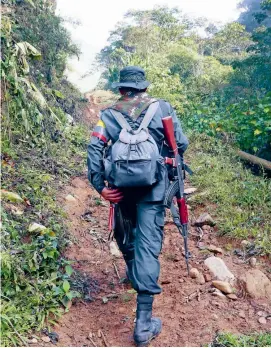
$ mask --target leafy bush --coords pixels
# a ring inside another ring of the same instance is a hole
[[[33,330],[49,327],[62,312],[72,299],[81,295],[71,287],[72,266],[60,254],[69,241],[66,231],[64,212],[59,208],[56,196],[62,184],[71,176],[82,172],[88,136],[87,130],[74,122],[81,119],[82,109],[86,102],[78,90],[67,81],[64,75],[67,58],[74,54],[78,54],[78,49],[72,43],[68,34],[62,25],[62,20],[56,16],[50,2],[44,0],[34,1],[29,0],[21,2],[17,1],[4,2],[12,7],[2,16],[1,33],[2,50],[1,71],[2,93],[2,187],[7,190],[19,194],[21,198],[19,203],[9,202],[3,197],[1,214],[3,223],[1,253],[1,342],[3,346],[28,345],[27,339]],[[46,228],[39,232],[29,232],[29,225],[34,222],[42,223]]]
[[[72,298],[82,296],[73,289],[71,279],[72,269],[70,264],[60,254],[70,241],[65,223],[67,217],[57,203],[57,194],[62,185],[69,180],[70,176],[82,173],[88,137],[87,130],[80,126],[71,126],[65,135],[60,136],[58,143],[52,142],[49,154],[38,149],[29,150],[23,147],[4,148],[2,163],[2,188],[16,193],[23,198],[21,203],[10,203],[3,197],[1,216],[3,221],[1,253],[2,305],[1,328],[2,346],[13,346],[22,345],[22,340],[26,341],[32,330],[39,330],[52,324]],[[39,232],[29,232],[29,225],[35,221],[43,225],[47,228]]]
[[[20,142],[27,142],[31,147],[48,145],[48,138],[53,138],[56,131],[62,131],[67,122],[67,117],[59,118],[57,114],[61,113],[61,109],[78,120],[81,116],[85,100],[72,84],[65,79],[64,72],[68,57],[79,54],[79,50],[71,41],[70,36],[62,24],[62,19],[54,14],[54,10],[48,1],[41,0],[34,2],[16,3],[12,10],[3,15],[1,27],[2,54],[1,65],[1,78],[3,89],[3,112],[2,133],[4,142],[13,144]]]
[[[224,133],[225,137],[229,138],[236,143],[244,150],[258,155],[259,154],[267,158],[270,156],[271,142],[271,93],[268,93],[263,99],[257,99],[243,100],[238,103],[228,105],[227,107],[217,107],[216,102],[199,105],[193,109],[190,109],[189,113],[194,116],[188,115],[186,121],[187,127],[201,133],[205,133],[211,136],[218,136]]]
[[[236,22],[230,23],[221,28],[211,24],[206,26],[203,21],[190,19],[183,15],[176,9],[171,9],[167,7],[156,7],[152,10],[140,11],[130,11],[124,16],[132,21],[119,23],[109,37],[109,44],[97,55],[97,61],[104,70],[103,76],[105,88],[111,88],[111,82],[118,80],[118,71],[126,65],[139,65],[146,69],[147,76],[151,83],[149,90],[153,96],[166,99],[177,109],[179,115],[185,122],[187,128],[214,136],[219,136],[223,134],[242,149],[270,160],[271,146],[271,121],[270,94],[271,68],[270,53],[271,45],[270,34],[271,28],[260,25],[265,22],[261,17],[270,18],[270,0],[262,2],[262,16],[257,19],[259,26],[251,33],[246,31],[244,26]],[[199,27],[207,33],[204,38],[199,36],[194,30]]]

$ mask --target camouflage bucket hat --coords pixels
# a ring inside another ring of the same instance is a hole
[[[146,80],[145,72],[143,69],[137,66],[130,66],[123,68],[120,72],[120,80],[119,82],[115,82],[112,84],[112,88],[129,87],[141,90],[147,88],[150,84],[151,83]]]

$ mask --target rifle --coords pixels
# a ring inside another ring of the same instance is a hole
[[[166,141],[173,152],[175,157],[175,161],[172,161],[172,165],[177,167],[177,180],[170,186],[168,194],[166,200],[166,206],[170,207],[174,222],[178,229],[184,240],[185,256],[188,274],[189,274],[189,260],[190,254],[188,248],[188,210],[185,197],[184,190],[184,178],[182,158],[179,154],[177,145],[174,133],[174,127],[172,118],[173,117],[169,116],[162,119]],[[175,195],[177,196],[177,202],[179,210],[179,215],[177,210],[172,201],[172,200]],[[170,197],[170,200],[167,199]]]

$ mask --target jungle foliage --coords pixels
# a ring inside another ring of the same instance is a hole
[[[4,146],[16,144],[26,140],[33,147],[38,146],[47,148],[48,143],[47,139],[54,137],[56,131],[61,132],[70,121],[72,117],[76,119],[80,118],[81,107],[84,100],[79,92],[67,80],[64,74],[68,57],[79,54],[79,50],[71,41],[70,36],[62,25],[62,19],[54,15],[52,1],[39,0],[34,3],[30,1],[16,2],[8,7],[7,11],[2,18],[1,42],[2,46],[1,76],[4,101],[2,123],[2,137]]]
[[[271,29],[269,25],[271,16],[271,0],[264,0],[257,8],[257,12],[253,12],[254,6],[248,6],[249,17],[253,16],[255,23],[252,32],[247,30],[243,24],[246,13],[241,13],[240,22],[235,22],[219,27],[202,19],[193,20],[182,14],[178,9],[165,7],[157,7],[153,10],[135,11],[129,11],[125,16],[123,22],[119,23],[109,37],[109,44],[103,48],[97,57],[97,62],[104,70],[101,83],[105,88],[110,88],[112,82],[117,80],[119,70],[126,65],[139,65],[146,69],[148,77],[152,84],[149,90],[152,95],[169,100],[177,110],[184,123],[189,129],[229,139],[236,144],[239,148],[267,159],[271,159],[271,99],[271,60],[270,56],[271,44]],[[243,1],[243,8],[247,1]]]
[[[2,221],[1,258],[1,346],[28,346],[28,338],[32,336],[32,330],[48,328],[65,309],[73,298],[82,296],[72,285],[74,272],[71,265],[61,254],[62,249],[70,243],[64,214],[57,201],[57,192],[71,176],[81,173],[87,140],[87,130],[78,123],[81,118],[85,100],[78,90],[66,80],[65,73],[68,57],[79,54],[79,50],[72,42],[68,33],[63,26],[63,20],[54,14],[54,2],[45,0],[29,1],[2,1],[1,43],[2,47],[1,72],[2,100],[2,153],[1,157],[2,171],[2,204],[1,211]],[[29,228],[33,223],[39,223],[47,228],[33,231]]]
[[[63,248],[71,243],[65,222],[65,214],[59,206],[57,194],[71,176],[82,174],[89,130],[79,124],[86,101],[79,92],[66,78],[67,58],[81,54],[63,26],[63,19],[55,15],[55,0],[2,0],[1,42],[2,46],[1,68],[2,96],[2,200],[1,291],[1,346],[27,346],[34,331],[48,328],[69,305],[72,298],[87,296],[80,292],[80,280],[84,279],[62,255]],[[188,130],[196,131],[216,136],[225,134],[243,149],[267,157],[270,144],[270,112],[271,108],[270,83],[270,28],[265,25],[270,17],[270,0],[265,0],[257,17],[257,24],[254,30],[246,30],[241,23],[230,23],[221,28],[200,19],[192,20],[177,10],[164,7],[146,11],[130,11],[126,16],[126,23],[120,23],[110,37],[109,45],[100,52],[97,63],[104,68],[102,83],[107,89],[117,79],[120,68],[126,65],[140,65],[145,68],[152,83],[150,92],[155,96],[169,100],[177,110]],[[215,189],[194,198],[194,204],[211,202],[218,207],[215,212],[221,234],[228,233],[236,237],[252,238],[262,254],[270,252],[270,194],[270,184],[264,179],[254,177],[237,162],[231,150],[221,144],[217,139],[203,135],[191,137],[191,146],[188,155],[198,174],[192,180],[207,191],[210,186]],[[30,227],[34,222],[44,225],[45,229],[33,231]],[[234,338],[225,336],[222,341],[231,346]],[[227,217],[230,210],[233,218],[230,222]],[[198,35],[204,31],[204,36]]]
[[[201,206],[214,217],[216,223],[217,233],[221,236],[226,236],[236,239],[244,239],[250,242],[249,247],[255,249],[255,254],[262,255],[270,255],[271,247],[271,227],[269,222],[271,218],[271,182],[269,179],[253,175],[250,170],[245,168],[237,157],[235,152],[231,145],[223,144],[219,139],[203,134],[199,134],[189,131],[190,145],[186,153],[186,157],[195,174],[190,177],[190,182],[201,190],[188,199],[190,205],[194,207]],[[234,252],[233,246],[230,246],[230,240],[227,246],[228,250]]]

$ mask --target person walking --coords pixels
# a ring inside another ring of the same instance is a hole
[[[137,292],[137,303],[136,322],[134,332],[134,339],[137,346],[145,346],[161,332],[162,326],[161,320],[152,316],[152,311],[154,296],[162,292],[158,282],[160,270],[159,257],[162,246],[165,208],[163,203],[170,176],[170,170],[164,162],[164,157],[170,156],[169,149],[165,141],[162,118],[168,116],[173,116],[174,130],[179,153],[182,157],[188,145],[188,141],[182,130],[180,123],[171,105],[164,100],[152,98],[146,91],[150,83],[146,79],[145,72],[142,68],[135,66],[128,66],[120,71],[120,81],[112,84],[112,88],[118,88],[121,96],[117,102],[101,111],[99,120],[94,129],[88,149],[88,176],[91,183],[104,199],[115,205],[115,221],[114,236],[126,262],[127,270],[127,275],[133,287]]]

